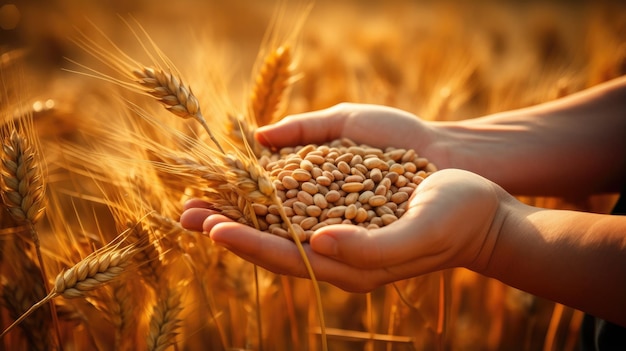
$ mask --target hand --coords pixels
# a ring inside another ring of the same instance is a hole
[[[465,267],[478,271],[486,269],[499,233],[500,226],[506,216],[505,206],[501,206],[502,200],[512,198],[492,182],[469,172],[451,169],[436,172],[423,181],[412,196],[408,211],[397,221],[383,228],[370,230],[351,225],[334,225],[321,228],[312,235],[309,243],[304,246],[317,279],[328,282],[348,291],[366,292],[388,283],[451,267]],[[246,260],[279,274],[308,277],[306,269],[294,243],[286,239],[234,222],[216,213],[199,200],[191,200],[181,218],[181,224],[188,229],[201,230],[208,234],[214,242],[225,247]]]
[[[433,142],[441,138],[435,136],[436,130],[432,125],[421,120],[414,115],[405,111],[385,106],[364,104],[342,103],[327,109],[290,116],[286,117],[277,123],[259,128],[256,133],[256,137],[262,144],[276,148],[299,145],[318,144],[341,138],[348,138],[355,142],[383,149],[390,147],[413,149],[427,158],[436,165],[441,159],[442,152],[432,146]]]

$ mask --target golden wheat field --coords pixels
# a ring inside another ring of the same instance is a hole
[[[178,222],[184,201],[195,196],[210,199],[220,211],[241,222],[272,231],[270,217],[256,218],[281,200],[273,179],[290,161],[268,168],[280,155],[263,150],[249,137],[256,127],[275,122],[286,115],[329,107],[344,101],[383,104],[404,109],[428,120],[461,120],[556,99],[626,73],[626,3],[593,1],[330,1],[293,1],[213,0],[89,2],[74,0],[0,2],[0,140],[1,144],[0,185],[3,206],[0,215],[0,298],[1,350],[574,350],[583,313],[520,291],[463,269],[452,269],[394,283],[367,294],[351,294],[322,282],[276,275],[240,259],[198,233],[184,230]],[[607,213],[615,196],[586,198],[523,198],[526,202],[546,207],[577,209]],[[309,227],[301,217],[297,228],[274,229],[299,245]],[[416,183],[434,169],[424,159],[409,159],[420,166],[410,172]],[[279,212],[271,220],[287,219]]]

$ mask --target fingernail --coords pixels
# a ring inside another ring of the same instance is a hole
[[[264,129],[263,127],[259,127],[255,132],[255,134],[254,135],[257,141],[264,145],[267,145],[268,143],[268,142],[264,133]]]
[[[320,235],[318,236],[313,236],[310,242],[311,248],[316,252],[328,256],[336,256],[338,252],[336,240],[332,236],[328,235]]]

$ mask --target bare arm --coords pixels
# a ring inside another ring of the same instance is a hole
[[[574,211],[550,210],[540,209],[524,205],[514,200],[502,202],[505,215],[496,243],[488,264],[485,270],[475,267],[477,272],[500,280],[507,284],[537,295],[581,310],[621,325],[626,326],[626,217],[594,214]]]
[[[501,185],[508,191],[517,195],[551,195],[584,194],[619,191],[626,178],[626,76],[559,100],[532,107],[454,123],[433,123],[436,135],[432,148],[443,155],[440,159],[440,166],[465,169],[484,176]]]
[[[559,100],[531,107],[458,122],[436,122],[424,121],[405,111],[382,106],[358,104],[341,104],[328,109],[291,116],[274,125],[260,128],[257,135],[261,142],[277,147],[326,142],[341,137],[382,148],[390,146],[414,149],[428,158],[440,168],[455,168],[468,170],[481,175],[501,185],[508,191],[516,195],[588,195],[594,193],[619,191],[626,178],[626,76],[625,76]]]

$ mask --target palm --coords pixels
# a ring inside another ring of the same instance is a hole
[[[421,185],[412,200],[409,210],[400,220],[380,229],[368,231],[360,227],[349,225],[328,226],[320,229],[311,237],[310,245],[306,245],[306,251],[317,278],[349,291],[369,291],[383,284],[450,267],[464,266],[481,268],[488,260],[497,236],[497,227],[491,224],[499,222],[501,215],[498,207],[500,192],[491,182],[470,173],[456,170],[449,170],[434,174]],[[181,220],[184,226],[191,228],[201,227],[215,242],[224,246],[243,258],[276,273],[307,277],[307,273],[295,245],[286,239],[260,232],[250,227],[235,223],[222,216],[207,216],[210,210],[195,207],[187,211]]]

